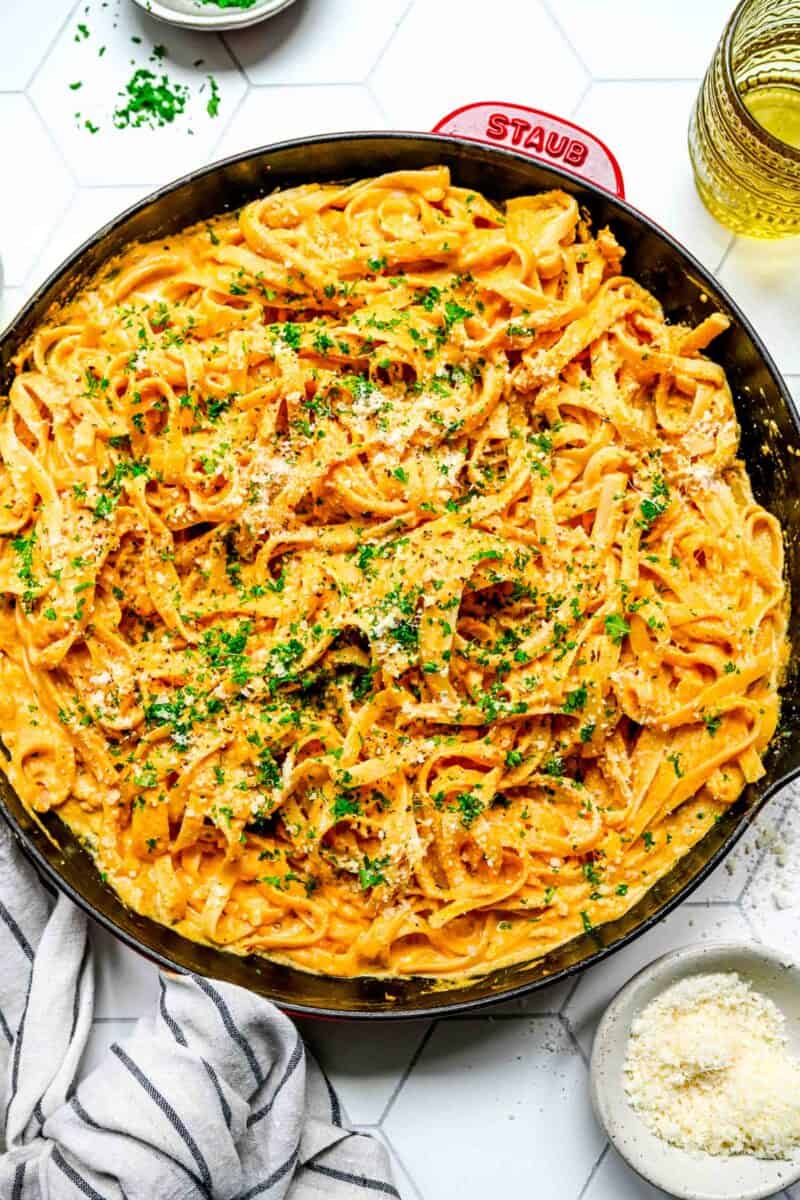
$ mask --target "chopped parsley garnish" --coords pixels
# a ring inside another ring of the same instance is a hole
[[[290,322],[286,322],[280,328],[280,335],[285,344],[296,351],[300,349],[301,342],[302,328],[300,325]]]
[[[448,300],[444,306],[446,325],[448,329],[457,322],[462,321],[474,315],[472,311],[460,305],[456,301]]]
[[[363,864],[359,869],[359,880],[362,890],[370,889],[387,883],[387,879],[383,873],[390,861],[389,856],[371,860],[365,853],[363,859]]]
[[[138,774],[133,777],[134,784],[138,787],[149,789],[156,787],[158,783],[158,776],[155,767],[149,763],[145,763]]]
[[[260,787],[278,788],[281,783],[281,770],[271,751],[268,747],[261,750],[257,763],[257,782]]]
[[[662,476],[658,475],[653,480],[651,486],[651,495],[640,502],[640,516],[637,520],[637,524],[647,533],[654,522],[665,512],[670,500],[669,488]]]
[[[358,799],[351,795],[343,792],[336,797],[332,806],[332,812],[335,820],[339,820],[348,816],[356,816],[361,814],[361,805]]]
[[[211,95],[206,106],[206,111],[210,117],[215,117],[219,114],[220,97],[219,88],[216,79],[209,74],[208,79],[211,91]]]
[[[353,680],[352,687],[353,698],[359,701],[363,701],[372,693],[374,677],[378,668],[372,667],[363,671]]]
[[[213,628],[205,631],[200,648],[209,664],[216,669],[230,672],[233,682],[240,687],[244,686],[250,678],[250,672],[246,650],[249,635],[252,631],[252,623],[243,620],[234,632],[223,629]]]
[[[334,340],[323,330],[316,331],[312,340],[312,344],[315,350],[321,355],[327,354],[334,346]]]
[[[157,76],[147,68],[142,67],[136,70],[120,95],[122,102],[114,111],[113,122],[116,128],[162,127],[172,122],[185,111],[189,93],[188,87],[178,83],[171,83],[166,75]]]
[[[366,574],[369,575],[372,567],[372,561],[379,551],[374,544],[366,543],[359,547],[356,562],[357,567]]]
[[[341,383],[351,394],[354,400],[364,402],[376,389],[375,385],[365,376],[355,375],[342,376]]]
[[[578,688],[567,692],[565,701],[562,707],[562,712],[566,714],[571,714],[582,710],[585,706],[587,699],[587,688],[584,682]]]
[[[148,703],[144,709],[145,720],[148,725],[158,727],[168,726],[174,743],[179,750],[187,750],[189,745],[189,734],[194,724],[199,721],[215,715],[222,709],[222,700],[206,699],[204,711],[196,701],[194,690],[190,687],[179,688],[170,698],[159,698]]]
[[[103,493],[98,499],[93,510],[93,515],[95,520],[110,519],[116,505],[116,497],[108,493]]]
[[[33,571],[33,555],[36,542],[36,533],[34,529],[28,537],[19,537],[12,539],[11,546],[18,558],[17,576],[26,587],[22,597],[23,607],[26,611],[30,611],[36,598],[39,586]]]
[[[675,775],[679,778],[683,777],[684,773],[681,764],[681,756],[680,752],[674,752],[666,756],[667,760],[672,764]]]
[[[463,792],[456,796],[455,803],[461,815],[460,820],[464,828],[470,828],[473,823],[484,809],[484,803],[482,799],[473,792]]]
[[[703,721],[709,736],[714,737],[720,728],[722,721],[721,715],[718,713],[714,714],[703,714]]]
[[[630,633],[630,625],[620,614],[610,614],[605,617],[604,625],[606,633],[615,645],[620,645],[624,637]]]

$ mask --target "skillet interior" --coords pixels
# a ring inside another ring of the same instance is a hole
[[[172,931],[126,909],[98,875],[87,853],[53,814],[44,819],[52,840],[32,821],[4,779],[0,776],[0,810],[43,873],[126,943],[164,965],[221,979],[253,990],[294,1011],[331,1016],[398,1017],[464,1011],[541,986],[595,963],[648,928],[684,898],[724,856],[770,796],[800,770],[800,424],[786,389],[760,340],[730,299],[686,251],[628,205],[575,178],[503,150],[437,136],[383,133],[338,135],[286,143],[223,161],[154,193],[90,239],[39,289],[0,340],[0,394],[8,389],[12,357],[54,303],[70,295],[110,257],[131,241],[171,234],[196,221],[235,208],[272,189],[313,181],[344,180],[440,162],[450,166],[455,181],[498,200],[534,190],[561,186],[589,208],[595,228],[609,223],[626,251],[624,269],[661,300],[669,319],[695,323],[716,308],[733,317],[731,328],[713,343],[711,355],[726,368],[741,426],[741,455],[746,461],[757,499],[780,520],[786,538],[787,572],[792,594],[791,661],[784,689],[781,729],[767,754],[765,777],[749,788],[705,837],[623,917],[569,942],[534,963],[496,971],[447,989],[419,979],[336,979],[319,977],[257,958],[243,959],[184,939]]]

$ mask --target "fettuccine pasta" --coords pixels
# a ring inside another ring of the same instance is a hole
[[[33,814],[57,810],[127,905],[193,939],[332,975],[418,975],[450,979],[533,958],[625,911],[698,840],[762,767],[778,719],[786,624],[781,528],[754,499],[738,451],[738,428],[724,371],[701,352],[728,321],[713,312],[696,329],[668,325],[656,299],[621,271],[623,251],[608,228],[594,234],[573,198],[560,190],[494,204],[434,167],[352,183],[283,190],[178,235],[127,249],[38,331],[21,353],[0,420],[0,583],[0,719],[9,781]]]

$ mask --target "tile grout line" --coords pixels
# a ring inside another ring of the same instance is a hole
[[[414,0],[408,0],[404,10],[389,34],[372,65],[360,82],[364,84],[368,84],[391,46],[395,40],[401,27],[405,22],[414,4]]]
[[[751,933],[755,941],[760,944],[764,944],[764,940],[746,908],[740,902],[738,906],[741,916]]]
[[[367,79],[362,86],[364,87],[367,93],[373,101],[387,128],[391,127],[387,112],[380,97],[374,88],[371,82]]]
[[[249,83],[249,81],[241,64],[232,51],[225,39],[224,32],[214,34],[215,41],[222,49],[223,53],[227,55],[234,70],[242,79],[245,85],[245,94]]]
[[[736,900],[737,905],[741,906],[745,896],[765,861],[770,849],[768,844],[761,846],[756,846],[757,852],[752,863],[745,869],[745,880]],[[756,831],[757,836],[760,831],[757,822],[764,817],[766,805],[754,817],[744,835],[751,831]],[[782,825],[788,814],[789,808],[788,804],[778,824]],[[743,907],[741,912],[746,915]]]
[[[42,259],[48,252],[55,241],[60,227],[64,219],[72,209],[80,194],[80,187],[72,179],[72,190],[65,204],[61,209],[56,220],[40,246],[35,256],[35,260],[31,265],[21,285],[27,297],[30,297],[33,293],[52,273],[52,269],[47,271],[47,274],[36,282],[34,273],[39,269]]]
[[[716,276],[721,268],[731,249],[736,237],[735,233],[731,232],[729,240],[721,257],[714,269],[712,273]]]
[[[591,1170],[577,1197],[577,1200],[583,1200],[594,1178],[610,1149],[610,1144],[606,1142]]]
[[[235,65],[239,70],[244,78],[247,86],[251,86],[250,81],[245,68],[235,52],[229,44],[227,40],[224,30],[217,35],[218,39],[222,44]]]
[[[550,0],[541,0],[541,8],[549,18],[567,47],[571,52],[587,76],[590,86],[594,78],[593,72],[577,48],[553,10]]]
[[[153,180],[140,180],[139,182],[127,183],[77,183],[78,192],[108,190],[116,189],[118,190],[147,188],[152,191],[159,190],[165,185]]]
[[[389,1115],[394,1104],[410,1074],[421,1055],[439,1021],[433,1020],[423,1035],[414,1053],[398,1079],[379,1118],[378,1125],[382,1127],[383,1123]]]
[[[66,29],[68,25],[75,17],[82,0],[74,0],[63,21],[57,29],[24,86],[23,91],[27,92],[51,55],[56,44]]]
[[[218,157],[219,146],[232,128],[250,92],[250,83],[237,63],[238,69],[242,76],[244,84],[243,92],[236,102],[232,111],[227,121],[223,126],[219,134],[213,142],[209,150],[209,159]],[[224,49],[228,49],[220,34],[218,38]]]
[[[734,233],[730,242],[722,256],[714,272],[717,276],[721,271],[731,252],[738,241],[738,236]]]
[[[693,76],[662,77],[664,76],[648,77],[614,76],[594,76],[594,83],[644,84],[653,85],[658,84],[693,83],[700,84],[702,76],[692,75]]]
[[[265,91],[275,89],[293,90],[298,91],[319,89],[328,87],[345,88],[362,88],[369,91],[368,83],[365,79],[359,80],[348,79],[328,80],[307,83],[289,82],[275,82],[255,83],[247,79],[247,87],[253,91]]]
[[[568,1018],[565,1014],[559,1014],[557,1018],[566,1033],[569,1040],[578,1056],[587,1068],[588,1071],[590,1065],[589,1055],[587,1055],[575,1034]]]
[[[577,101],[570,111],[570,117],[574,118],[592,88],[595,81],[591,78],[589,78]]]
[[[556,1019],[560,1016],[560,1012],[556,1010],[546,1010],[531,1012],[521,1010],[517,1012],[499,1012],[457,1013],[438,1019],[453,1023],[471,1021],[497,1022],[527,1020]]]
[[[33,95],[26,92],[25,95],[27,100],[56,155],[64,167],[67,174],[72,182],[74,188],[80,189],[81,183],[73,168],[53,134]]]
[[[423,1193],[414,1176],[410,1171],[405,1160],[400,1154],[394,1141],[385,1130],[378,1126],[373,1128],[375,1128],[380,1137],[388,1146],[400,1165],[407,1179],[410,1183],[418,1200],[424,1200]]]
[[[582,977],[582,973],[578,972],[575,977],[571,982],[570,987],[565,998],[558,1011],[559,1015],[563,1013],[573,999],[580,985]]]
[[[736,903],[743,918],[760,943],[764,941],[753,918],[750,904],[745,902],[757,876],[771,851],[771,846],[766,843],[759,850],[755,863],[747,873],[745,882],[740,891]],[[791,796],[786,802],[782,813],[775,823],[773,828],[776,832],[781,833],[790,816],[794,801]],[[762,809],[751,824],[751,830],[764,811]],[[787,791],[792,787],[791,783],[786,786]]]

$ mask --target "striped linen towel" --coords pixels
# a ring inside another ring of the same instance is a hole
[[[344,1128],[335,1092],[308,1054],[293,1023],[271,1004],[238,988],[190,976],[162,975],[159,1010],[139,1020],[128,1042],[113,1045],[102,1063],[76,1087],[76,1075],[92,1022],[94,982],[86,916],[65,897],[51,897],[0,818],[0,1197],[4,1200],[264,1200],[370,1200],[398,1196],[382,1143]]]

